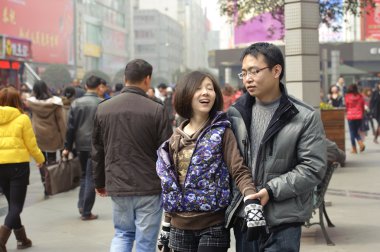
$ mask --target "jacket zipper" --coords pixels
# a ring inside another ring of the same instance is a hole
[[[249,161],[248,158],[248,141],[247,139],[243,139],[242,142],[244,146],[244,151],[243,156],[244,154],[244,160],[246,160],[247,166]]]

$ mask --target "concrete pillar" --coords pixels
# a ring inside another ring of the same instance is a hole
[[[321,60],[322,62],[322,66],[323,84],[323,89],[325,97],[327,97],[327,93],[328,95],[330,85],[328,75],[328,53],[326,48],[325,48],[323,49],[322,50]]]
[[[338,79],[340,76],[339,66],[340,64],[340,51],[338,50],[332,50],[331,53],[331,76],[330,85],[333,85],[337,83]]]
[[[320,71],[319,48],[319,39],[318,28],[320,20],[319,9],[319,0],[285,0],[285,59],[286,85],[289,93],[308,104],[319,109],[320,97]]]
[[[230,67],[226,67],[225,70],[225,83],[223,83],[223,86],[226,82],[227,83],[231,85],[232,75],[231,77],[232,69]]]

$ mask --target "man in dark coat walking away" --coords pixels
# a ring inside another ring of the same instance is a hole
[[[145,94],[151,85],[152,67],[148,62],[137,58],[128,63],[125,70],[125,86],[119,95],[103,102],[99,105],[94,122],[92,158],[94,166],[93,171],[96,191],[99,196],[111,196],[113,205],[113,219],[115,232],[110,251],[114,252],[121,251],[132,251],[133,244],[136,239],[136,251],[156,251],[156,244],[162,217],[161,194],[161,187],[160,180],[156,173],[157,148],[172,135],[172,130],[162,104],[152,100]]]

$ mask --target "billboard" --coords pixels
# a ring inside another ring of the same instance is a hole
[[[376,41],[380,40],[380,0],[373,0],[375,7],[369,7],[367,8],[368,14],[366,15],[362,18],[362,22],[364,22],[364,25],[362,26],[364,30],[363,34],[364,36],[364,40],[367,40]]]
[[[102,32],[102,47],[113,51],[117,53],[126,54],[126,34],[117,30],[111,29],[107,27],[103,27]]]
[[[38,62],[45,63],[74,64],[74,45],[73,41],[74,23],[74,17],[73,0],[0,0],[0,33],[7,36],[29,39],[32,41],[33,61]]]
[[[273,18],[271,13],[264,13],[247,21],[243,24],[235,26],[234,33],[235,45],[240,44],[255,42],[262,41],[268,41],[279,40],[283,39],[284,35],[284,27],[283,23]]]
[[[244,44],[262,41],[267,41],[284,40],[285,30],[285,24],[284,20],[280,20],[276,19],[268,12],[257,16],[249,20],[246,20],[244,24],[235,26],[234,29],[234,35],[235,45]],[[343,29],[336,31],[330,28],[323,24],[321,24],[319,28],[319,42],[344,41],[344,31]],[[332,22],[332,25],[343,24],[343,17],[338,16],[336,20]],[[329,2],[332,4],[337,4],[343,8],[343,0],[335,0]],[[319,0],[319,2],[325,1],[327,0]],[[380,0],[373,0],[379,2]]]

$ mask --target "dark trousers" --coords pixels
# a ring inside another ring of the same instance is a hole
[[[348,124],[350,133],[351,143],[352,147],[356,146],[356,141],[361,141],[361,136],[360,138],[359,132],[360,126],[362,122],[361,118],[360,120],[348,120]]]
[[[247,231],[246,233],[247,228],[245,227],[246,223],[242,217],[236,217],[236,220],[233,229],[235,237],[236,248],[236,252],[258,252],[258,245],[257,241],[247,241]]]
[[[80,188],[79,193],[78,208],[82,211],[82,216],[90,216],[95,200],[95,195],[96,197],[94,183],[92,173],[92,167],[91,156],[89,151],[79,151],[79,159],[81,164],[82,174],[81,172]]]
[[[8,213],[4,221],[4,225],[11,229],[18,229],[22,227],[20,215],[23,209],[27,191],[27,187],[29,183],[29,178],[30,172],[29,163],[18,163],[16,164],[0,164],[0,185],[7,200],[8,204]]]
[[[300,250],[301,231],[302,225],[296,226],[291,226],[265,234],[260,235],[258,242],[259,246],[259,252],[265,252],[263,251],[272,252],[278,251],[295,252],[299,252]]]

